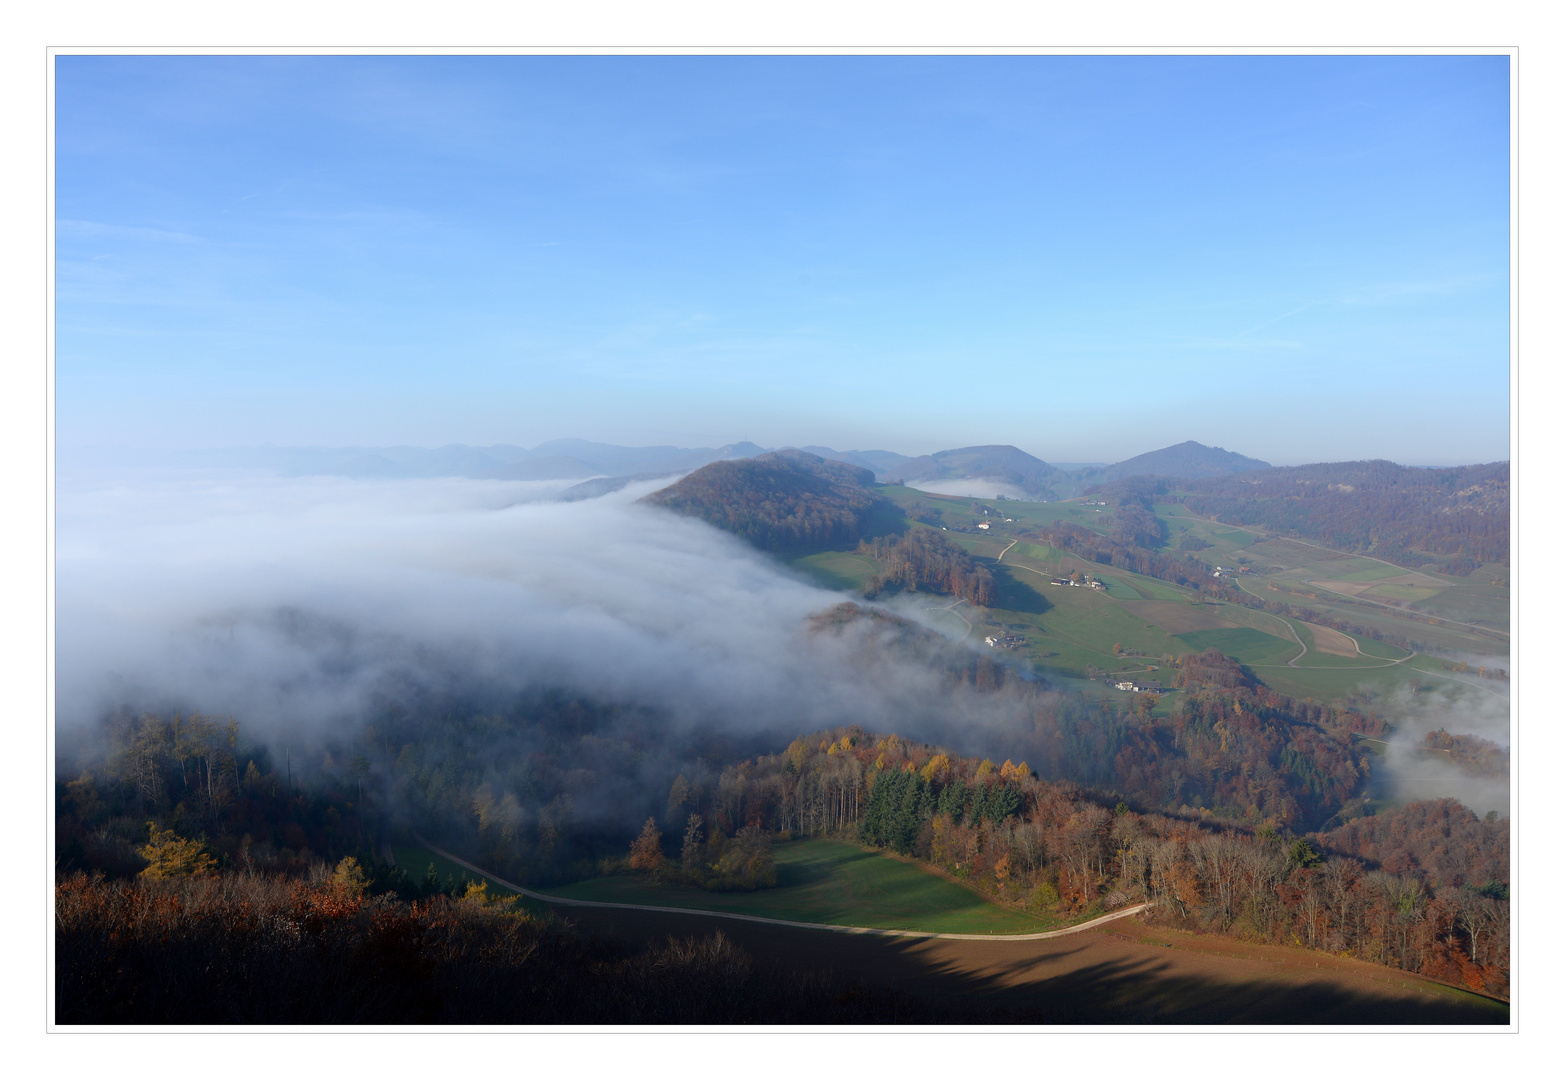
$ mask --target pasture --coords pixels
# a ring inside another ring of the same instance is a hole
[[[928,612],[930,623],[952,638],[975,640],[1002,626],[1023,634],[1028,643],[1004,656],[1030,664],[1055,681],[1080,679],[1089,668],[1103,673],[1131,669],[1168,683],[1163,658],[1214,646],[1252,669],[1260,680],[1291,696],[1321,699],[1357,692],[1379,695],[1434,674],[1435,662],[1386,665],[1407,655],[1404,650],[1372,638],[1278,617],[1238,605],[1196,599],[1196,594],[1165,581],[1099,565],[1050,546],[1016,539],[1014,534],[1053,520],[1106,531],[1108,516],[1077,502],[1030,503],[939,495],[893,485],[880,486],[887,499],[905,513],[939,514],[938,522],[952,528],[989,521],[991,533],[945,532],[945,537],[989,565],[996,578],[998,602],[990,611]],[[1428,647],[1501,657],[1509,651],[1504,641],[1439,619],[1503,628],[1509,625],[1509,590],[1485,577],[1477,583],[1256,533],[1194,517],[1181,506],[1161,504],[1154,508],[1168,530],[1166,550],[1217,565],[1245,564],[1255,572],[1238,579],[1239,587],[1263,599],[1297,603],[1379,632],[1414,638]],[[825,587],[854,592],[879,568],[874,560],[851,552],[819,552],[791,561],[794,567]],[[1049,580],[1075,570],[1101,578],[1105,590],[1053,586]],[[1177,551],[1180,538],[1197,535],[1212,546],[1193,553]],[[1291,625],[1308,650],[1292,668],[1300,648],[1287,629]],[[904,517],[902,527],[919,527]]]
[[[1252,628],[1240,628],[1190,632],[1177,636],[1193,651],[1203,651],[1208,648],[1215,648],[1245,665],[1264,665],[1285,664],[1300,653],[1299,646],[1291,640],[1285,640]]]
[[[842,590],[858,590],[863,588],[865,581],[879,572],[879,563],[874,559],[854,552],[840,551],[824,551],[794,559],[788,564],[802,572],[813,581],[827,588]]]
[[[614,876],[579,882],[548,891],[565,898],[730,912],[800,922],[951,933],[1032,933],[1064,926],[1063,921],[1034,917],[993,903],[972,891],[909,863],[843,842],[824,840],[797,840],[774,847],[779,882],[776,887],[755,892],[711,892],[695,888],[656,884],[641,876]]]

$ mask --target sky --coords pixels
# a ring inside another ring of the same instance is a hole
[[[1052,462],[1114,461],[1190,438],[1281,464],[1380,457],[1417,465],[1493,461],[1510,457],[1509,57],[1199,57],[565,57],[58,56],[55,61],[56,431],[59,446],[165,449],[245,445],[523,444],[570,436],[631,445],[814,444],[915,454],[977,443],[1010,443]]]

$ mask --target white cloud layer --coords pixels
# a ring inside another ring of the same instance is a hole
[[[909,728],[936,695],[936,675],[912,668],[884,680],[858,666],[840,640],[803,632],[805,618],[843,599],[805,582],[735,538],[635,500],[659,483],[641,484],[599,499],[565,503],[547,498],[563,486],[449,479],[392,481],[165,473],[59,484],[57,588],[58,717],[64,726],[87,722],[115,708],[190,708],[232,716],[261,731],[338,730],[359,722],[376,696],[404,687],[449,688],[453,679],[504,690],[543,684],[666,709],[674,722],[795,733],[838,722]]]

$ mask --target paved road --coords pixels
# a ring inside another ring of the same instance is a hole
[[[504,880],[451,853],[437,847],[415,834],[419,843],[442,857],[514,892],[554,905],[618,909],[725,918],[764,924],[848,934],[909,938],[971,941],[1014,942],[1045,940],[1081,932],[1140,912],[1151,906],[1145,903],[1131,906],[1087,922],[1060,930],[1027,934],[988,935],[926,932],[808,923],[712,910],[570,899],[537,892]]]

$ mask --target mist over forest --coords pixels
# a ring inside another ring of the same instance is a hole
[[[890,648],[872,619],[834,626],[829,634],[809,625],[844,598],[810,583],[752,546],[696,520],[638,501],[667,480],[639,481],[597,498],[558,501],[570,481],[506,482],[460,478],[374,480],[233,471],[123,470],[62,476],[58,495],[57,724],[61,761],[88,754],[107,717],[201,713],[240,720],[248,735],[303,771],[389,714],[500,713],[540,694],[567,694],[608,710],[620,732],[634,729],[640,757],[615,775],[616,798],[578,789],[573,800],[578,819],[611,813],[620,828],[657,803],[671,776],[692,769],[702,753],[739,757],[777,751],[800,732],[852,725],[943,744],[965,753],[1020,756],[1049,768],[1035,745],[1038,711],[1080,708],[1073,695],[952,677],[951,649],[991,664],[967,647],[952,647],[935,659],[927,642]],[[1408,731],[1378,767],[1398,791],[1411,797],[1455,796],[1482,812],[1509,803],[1505,780],[1464,778],[1417,753],[1411,742],[1429,728],[1478,733],[1508,744],[1507,708],[1479,691],[1387,702],[1381,714]],[[879,606],[918,620],[919,606],[901,596]]]
[[[751,754],[785,743],[801,730],[847,724],[917,735],[988,753],[1010,719],[992,698],[980,703],[922,664],[865,651],[858,628],[831,635],[807,632],[807,618],[841,601],[841,596],[809,584],[741,541],[698,522],[636,501],[658,482],[635,484],[598,499],[554,502],[562,483],[509,483],[453,479],[389,481],[154,473],[127,480],[64,479],[59,488],[57,703],[61,755],[74,755],[107,716],[183,712],[235,718],[279,756],[286,746],[305,769],[312,751],[344,741],[387,709],[495,711],[541,690],[582,696],[601,705],[628,709],[663,732],[654,745],[677,758],[685,735],[723,736]],[[579,812],[591,814],[592,799],[578,799]]]

